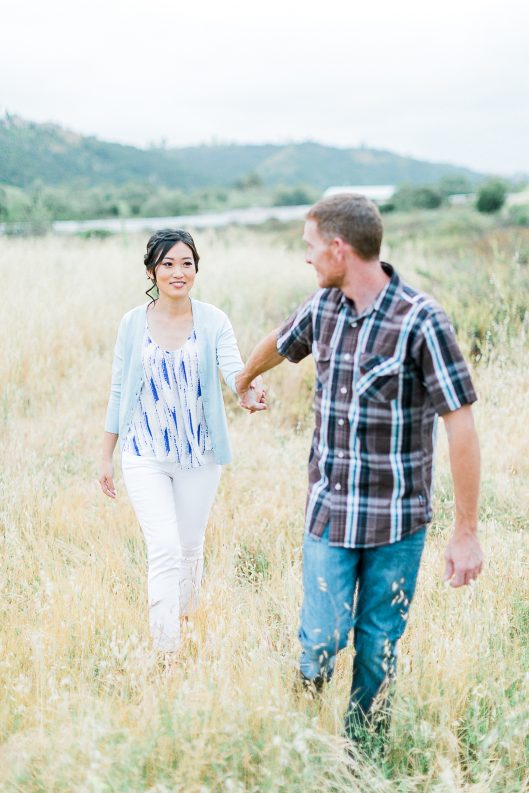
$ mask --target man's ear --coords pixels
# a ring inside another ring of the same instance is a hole
[[[331,240],[331,246],[334,253],[339,260],[342,261],[344,260],[350,247],[341,237],[336,237]]]

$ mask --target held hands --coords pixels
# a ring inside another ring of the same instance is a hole
[[[116,490],[114,485],[113,476],[114,474],[112,462],[102,462],[100,469],[100,474],[98,478],[99,483],[104,494],[112,499],[116,499]]]
[[[268,409],[265,403],[266,395],[266,389],[264,385],[263,378],[259,375],[248,385],[241,372],[236,378],[236,389],[239,396],[239,403],[241,407],[247,410],[251,413]]]
[[[443,580],[455,588],[468,584],[472,581],[477,579],[483,568],[483,553],[477,535],[473,533],[459,533],[455,532],[448,544],[444,555],[446,564]]]

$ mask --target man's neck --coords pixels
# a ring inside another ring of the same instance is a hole
[[[340,287],[345,296],[354,302],[358,314],[360,314],[374,302],[376,298],[385,287],[390,280],[390,276],[384,271],[379,260],[364,261],[357,259],[352,267],[349,268],[344,282]]]

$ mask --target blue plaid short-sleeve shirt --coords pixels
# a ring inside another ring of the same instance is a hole
[[[316,364],[315,425],[309,459],[309,483],[306,507],[306,530],[318,537],[330,522],[330,544],[352,548],[371,547],[396,542],[431,521],[432,468],[436,417],[477,400],[470,375],[457,343],[452,325],[443,310],[430,298],[403,283],[389,263],[381,263],[390,280],[372,305],[359,315],[353,303],[337,288],[319,290],[300,306],[278,330],[277,351],[294,363],[312,353]]]

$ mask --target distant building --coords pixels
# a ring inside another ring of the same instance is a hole
[[[393,196],[397,188],[392,185],[358,185],[348,186],[331,186],[322,194],[326,197],[342,193],[358,193],[377,203],[389,201]]]
[[[468,205],[474,203],[476,197],[476,193],[464,193],[466,194],[459,193],[454,194],[447,195],[447,200],[450,205]]]

